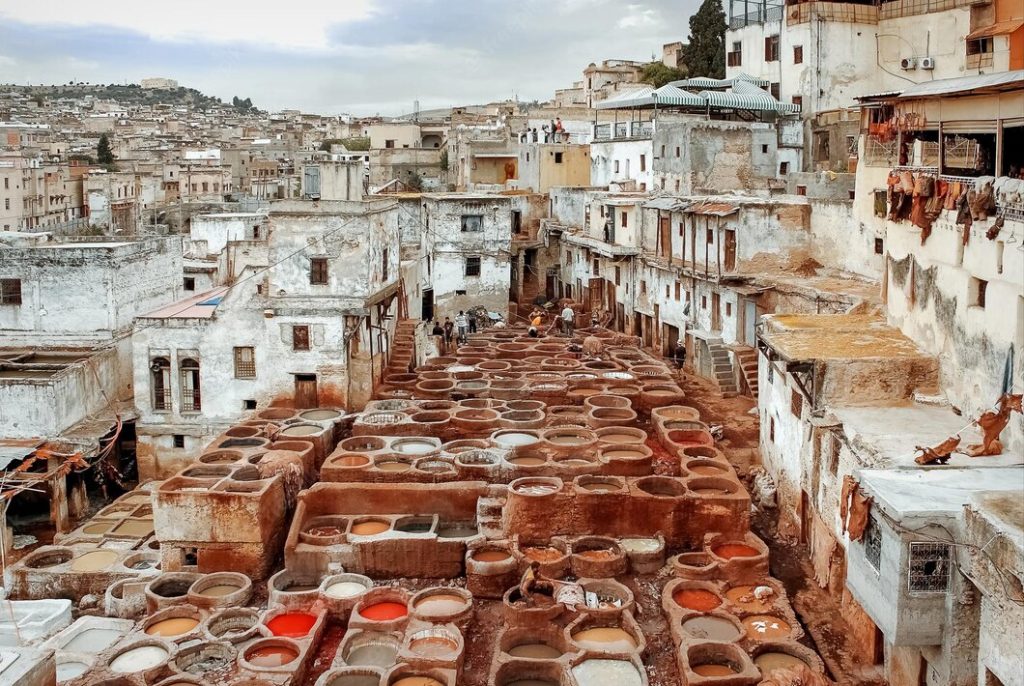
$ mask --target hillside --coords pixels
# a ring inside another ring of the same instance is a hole
[[[144,89],[137,85],[69,83],[64,85],[34,86],[2,85],[0,89],[5,92],[13,91],[50,100],[69,99],[79,99],[89,96],[104,100],[113,100],[127,106],[166,104],[174,106],[189,106],[200,110],[224,104],[220,98],[206,95],[193,88],[180,87],[166,90]]]

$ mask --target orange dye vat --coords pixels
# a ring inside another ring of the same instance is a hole
[[[710,591],[703,589],[683,589],[673,593],[673,600],[680,606],[687,609],[703,612],[708,612],[718,607],[722,602],[718,596]]]
[[[407,609],[406,605],[398,602],[385,601],[371,605],[360,610],[359,614],[365,618],[376,621],[386,621],[398,619],[407,615]]]
[[[712,548],[712,552],[716,555],[724,559],[731,559],[737,557],[754,557],[759,555],[759,551],[752,547],[744,544],[736,543],[725,543]]]
[[[266,624],[274,636],[297,638],[306,637],[316,622],[316,616],[305,613],[285,613],[274,617]]]

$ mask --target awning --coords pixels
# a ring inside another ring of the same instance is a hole
[[[738,212],[739,207],[730,203],[716,202],[699,202],[688,207],[685,211],[694,214],[724,217]]]
[[[974,30],[965,39],[970,40],[999,35],[1004,35],[1013,33],[1024,26],[1024,19],[1013,19],[995,23],[987,27]]]
[[[651,96],[652,104],[656,97],[657,104],[662,106],[699,107],[704,107],[706,103],[699,95],[686,91],[671,85],[665,85],[655,91]]]
[[[899,97],[900,100],[915,99],[948,95],[962,95],[992,93],[1024,88],[1024,69],[1004,72],[934,80],[907,87]]]
[[[687,107],[705,109],[709,107],[727,109],[740,109],[775,112],[782,114],[799,113],[800,105],[780,102],[767,92],[755,85],[753,77],[724,80],[701,78],[673,82],[656,90],[646,87],[634,92],[601,102],[596,105],[596,109],[612,109],[660,106],[667,107]],[[683,89],[699,87],[698,84],[715,84],[707,87],[729,87],[732,91],[703,90],[699,93],[693,93]]]
[[[690,205],[690,201],[680,198],[669,196],[663,196],[650,199],[643,204],[645,208],[670,211],[677,211],[682,210]]]

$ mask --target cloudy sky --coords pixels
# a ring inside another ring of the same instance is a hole
[[[471,0],[309,0],[271,3],[267,0],[177,0],[168,4],[149,0],[91,0],[87,2],[47,2],[43,0],[0,0],[0,83],[135,82],[150,76],[164,76],[228,100],[234,95],[249,97],[261,109],[293,107],[313,112],[393,115],[409,111],[417,98],[422,109],[490,101],[516,95],[522,100],[549,99],[556,88],[570,86],[589,62],[612,58],[647,60],[665,43],[686,38],[689,16],[700,0]]]

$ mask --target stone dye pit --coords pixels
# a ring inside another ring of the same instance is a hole
[[[83,617],[50,639],[61,683],[73,686],[109,682],[136,686],[314,684],[318,686],[667,686],[671,684],[755,684],[774,671],[800,665],[822,674],[822,663],[808,646],[781,586],[768,577],[767,548],[749,532],[750,498],[696,410],[688,406],[673,371],[626,339],[607,336],[601,358],[586,358],[565,339],[531,339],[513,328],[473,337],[450,357],[428,359],[422,366],[390,374],[363,412],[348,416],[330,408],[302,411],[278,406],[258,413],[215,438],[195,462],[164,481],[149,483],[113,502],[80,527],[11,566],[8,582],[15,598],[102,597],[102,617]],[[526,571],[536,572],[539,585],[520,586]]]

